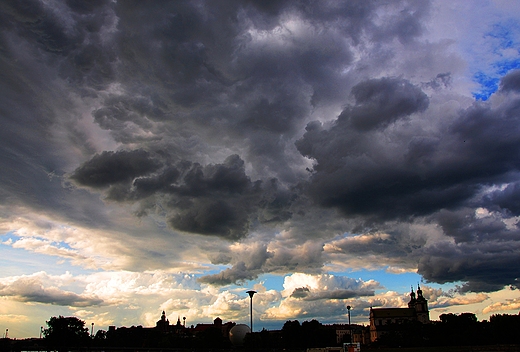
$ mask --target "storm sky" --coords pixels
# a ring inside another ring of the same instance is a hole
[[[50,316],[76,316],[104,331],[110,326],[155,325],[163,309],[172,323],[185,316],[188,325],[220,319],[248,323],[249,289],[255,289],[254,304],[255,328],[280,328],[286,320],[346,322],[346,306],[351,304],[353,322],[367,323],[369,307],[404,307],[410,287],[420,283],[430,306],[432,320],[444,312],[472,311],[484,320],[494,313],[518,313],[520,265],[520,3],[508,1],[288,1],[234,0],[148,1],[13,0],[0,2],[0,298],[0,328],[12,337],[36,336]]]

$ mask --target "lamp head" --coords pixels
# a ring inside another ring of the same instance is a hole
[[[248,293],[250,297],[251,299],[255,293],[258,293],[256,291],[252,290],[245,292]]]

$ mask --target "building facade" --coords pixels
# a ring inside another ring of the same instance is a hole
[[[370,308],[370,338],[371,342],[375,342],[380,337],[386,333],[399,329],[399,325],[409,321],[416,321],[425,324],[430,323],[427,300],[423,296],[422,291],[418,284],[417,296],[412,287],[409,300],[408,308]]]

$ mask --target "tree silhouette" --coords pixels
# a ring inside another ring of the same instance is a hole
[[[49,346],[61,350],[65,350],[69,347],[85,346],[89,340],[89,335],[88,328],[85,327],[85,322],[75,317],[67,317],[60,316],[56,317],[51,317],[47,324],[48,328],[43,331],[46,340]]]
[[[490,320],[491,330],[490,334],[492,334],[496,342],[509,343],[520,344],[520,336],[518,332],[520,332],[520,313],[517,315],[499,314],[490,316]]]
[[[310,321],[306,321],[301,324],[301,335],[304,342],[304,347],[321,347],[332,346],[336,345],[336,333],[334,329],[327,328],[321,323],[314,319]]]
[[[301,326],[298,320],[290,321],[289,319],[284,325],[282,329],[282,334],[283,344],[285,348],[298,348],[302,346],[303,342],[301,338]]]

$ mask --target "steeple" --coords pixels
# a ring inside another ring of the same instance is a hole
[[[420,300],[422,301],[426,299],[423,296],[422,291],[419,285],[418,283],[418,285],[417,293],[418,297],[417,299],[418,301]]]
[[[420,322],[424,323],[428,323],[429,321],[429,313],[427,301],[424,297],[423,295],[423,291],[421,289],[419,284],[418,283],[417,294],[417,298],[415,303],[415,307],[417,318]]]
[[[169,330],[169,321],[166,317],[165,311],[163,310],[159,321],[157,321],[156,326],[160,331],[165,332]]]
[[[411,308],[415,308],[416,302],[417,301],[416,298],[415,291],[414,293],[413,287],[411,287],[410,298],[410,302],[409,300],[408,307]]]

